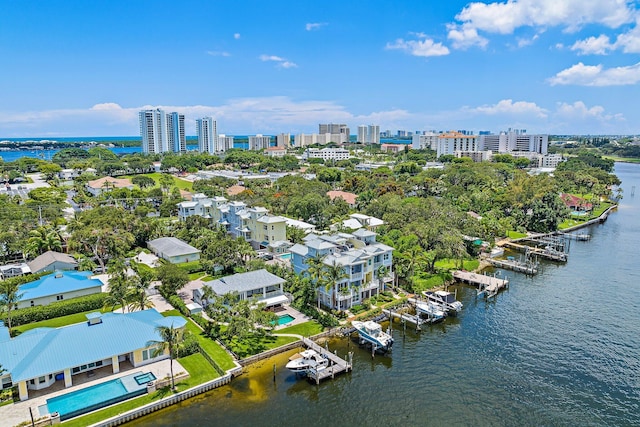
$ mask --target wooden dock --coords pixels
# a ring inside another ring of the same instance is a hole
[[[527,253],[531,256],[535,256],[546,259],[554,261],[563,262],[567,262],[568,256],[566,253],[548,248],[541,248],[533,247],[512,242],[503,241],[498,244],[501,246]]]
[[[327,378],[333,378],[338,374],[352,370],[352,359],[353,353],[349,351],[348,355],[349,361],[345,360],[337,356],[337,354],[331,353],[328,349],[321,346],[315,342],[307,338],[303,338],[302,342],[307,348],[312,349],[329,360],[329,366],[319,369],[309,369],[307,372],[307,376],[318,384],[323,380]]]
[[[462,271],[458,270],[453,273],[454,280],[455,279],[462,282],[471,284],[478,287],[478,295],[484,294],[486,298],[494,297],[502,289],[508,287],[509,281],[507,278],[503,279],[471,272]]]
[[[499,260],[490,258],[486,260],[495,267],[506,269],[526,274],[531,275],[537,274],[538,270],[536,265],[531,263],[527,263],[515,260]]]

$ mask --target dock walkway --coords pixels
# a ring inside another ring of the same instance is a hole
[[[506,269],[530,275],[535,275],[538,271],[536,265],[531,263],[527,263],[515,260],[505,260],[491,259],[486,260],[495,267]]]
[[[478,294],[484,293],[487,298],[490,298],[494,296],[502,289],[508,287],[509,280],[505,278],[505,279],[459,270],[452,273],[455,280],[471,284],[478,287]]]
[[[334,378],[335,375],[340,373],[347,372],[352,369],[352,357],[353,353],[348,352],[349,361],[345,360],[330,352],[325,348],[313,341],[307,338],[303,338],[302,342],[307,348],[312,349],[323,356],[330,360],[329,366],[319,369],[309,369],[306,375],[317,383],[318,385],[321,380],[328,378]]]
[[[567,262],[568,256],[566,253],[551,249],[546,249],[528,246],[512,242],[502,241],[497,243],[498,245],[523,252],[527,253],[531,256],[535,256],[546,259],[554,261],[563,262]]]

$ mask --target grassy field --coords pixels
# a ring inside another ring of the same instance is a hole
[[[628,158],[612,156],[604,155],[603,158],[608,159],[609,159],[620,162],[635,163],[640,163],[640,158]]]
[[[601,204],[595,207],[591,213],[592,214],[582,217],[574,217],[568,218],[562,221],[558,226],[558,230],[563,230],[574,226],[579,225],[587,221],[594,219],[598,217],[614,204],[609,202],[601,202]]]
[[[148,394],[80,417],[72,419],[63,423],[64,426],[75,427],[82,427],[93,424],[125,412],[142,406],[167,396],[171,392],[167,388],[163,388],[152,394]],[[182,391],[215,378],[219,376],[215,370],[206,360],[201,354],[198,353],[176,360],[186,369],[190,376],[189,378],[176,384],[179,391]]]
[[[235,367],[234,361],[231,355],[215,341],[205,336],[202,330],[192,321],[189,318],[186,325],[187,330],[197,337],[199,343],[202,348],[218,365],[222,369],[226,371]],[[179,316],[183,317],[177,309],[161,313],[165,316]]]
[[[98,311],[97,309],[88,311],[41,321],[23,325],[12,328],[15,332],[22,333],[29,330],[41,327],[48,327],[55,328],[83,322],[87,320],[86,315],[90,313]],[[111,308],[99,310],[103,313],[112,312]],[[120,308],[120,306],[116,306],[115,309]]]
[[[174,185],[180,189],[190,191],[192,190],[192,183],[179,178],[174,176],[172,176],[174,180]],[[126,178],[130,179],[136,176],[144,176],[152,178],[156,183],[156,187],[160,187],[159,180],[162,173],[148,173],[150,174],[128,175],[123,176],[120,178]]]
[[[318,334],[323,331],[323,327],[315,321],[310,321],[285,328],[275,331],[275,333],[280,334],[296,334],[301,335],[307,337]]]
[[[436,262],[435,267],[439,269],[447,269],[445,270],[460,269],[460,259],[444,259]],[[475,270],[479,265],[479,259],[467,259],[463,260],[462,269],[469,271]]]

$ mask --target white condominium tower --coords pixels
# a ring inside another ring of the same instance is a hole
[[[263,136],[262,134],[258,134],[254,136],[249,136],[248,140],[249,144],[249,150],[257,150],[266,149],[270,147],[271,137],[269,136]]]
[[[168,151],[168,145],[167,124],[166,115],[163,110],[158,109],[156,110],[146,110],[139,112],[140,132],[142,140],[142,152],[146,154],[162,153]]]
[[[167,114],[167,123],[168,145],[169,150],[178,153],[182,153],[186,152],[185,118],[185,116],[176,112]]]
[[[367,126],[365,125],[359,125],[357,129],[357,142],[362,143],[366,143],[367,139]]]
[[[196,126],[198,141],[198,148],[200,152],[206,152],[211,154],[226,151],[219,146],[217,128],[217,122],[211,117],[204,117],[204,118],[196,120]]]
[[[380,126],[378,125],[369,125],[368,127],[367,138],[368,138],[367,142],[371,144],[380,144]]]
[[[142,150],[144,154],[162,153],[170,151],[177,152],[186,152],[186,140],[184,124],[184,115],[174,112],[167,114],[161,109],[139,111],[140,132],[142,140]]]

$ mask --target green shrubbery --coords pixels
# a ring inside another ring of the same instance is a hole
[[[26,324],[83,312],[93,310],[99,310],[103,308],[108,294],[101,293],[52,303],[46,306],[37,306],[20,309],[12,311],[11,316],[11,322],[14,327]],[[0,320],[6,321],[6,312],[0,316]]]

